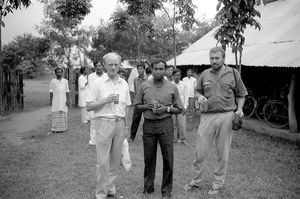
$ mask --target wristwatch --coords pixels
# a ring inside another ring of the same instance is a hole
[[[167,107],[167,113],[169,113],[171,109],[171,107]]]

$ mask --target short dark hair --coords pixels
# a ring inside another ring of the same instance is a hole
[[[93,66],[95,67],[99,67],[99,65],[103,66],[102,62],[100,61],[99,61]]]
[[[161,63],[163,63],[165,67],[166,70],[167,64],[164,60],[160,59],[156,59],[152,61],[151,66],[153,70],[154,65]]]
[[[82,73],[88,68],[84,66],[80,68],[80,74],[84,74]]]
[[[193,69],[192,68],[188,68],[187,71],[188,72],[189,71],[193,72]]]
[[[174,70],[174,66],[172,65],[168,65],[164,68],[168,69],[166,68],[173,68]]]
[[[119,74],[122,73],[126,74],[125,73],[125,69],[124,71],[121,67],[117,73]]]
[[[152,69],[149,65],[145,70],[146,74],[148,74],[152,73]]]
[[[177,69],[174,69],[173,74],[174,76],[176,73],[180,73],[181,75],[181,70],[179,68],[175,68]]]
[[[58,67],[54,69],[55,75],[59,69],[60,70],[63,72],[63,69],[59,67]]]
[[[209,54],[214,53],[221,52],[223,58],[225,58],[225,52],[223,48],[221,47],[216,46],[216,47],[211,48]]]
[[[139,67],[143,67],[144,70],[145,68],[145,62],[142,61],[137,64],[137,69]]]

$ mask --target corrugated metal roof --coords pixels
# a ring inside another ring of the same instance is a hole
[[[300,67],[300,0],[281,0],[264,5],[262,5],[257,7],[261,14],[261,18],[258,19],[262,27],[260,31],[256,30],[252,27],[248,27],[245,31],[245,42],[242,59],[242,64],[251,66],[292,67]],[[210,65],[208,55],[210,49],[218,43],[213,37],[214,34],[217,28],[215,28],[190,46],[177,56],[176,64],[179,65],[203,65],[201,64]],[[226,51],[226,64],[235,64],[235,58],[231,51],[231,48],[228,47]],[[173,64],[173,59],[168,61],[168,64]]]

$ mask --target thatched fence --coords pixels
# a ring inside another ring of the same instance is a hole
[[[23,75],[21,70],[15,69],[7,69],[0,67],[0,116],[8,115],[11,111],[19,110],[24,108],[24,100],[23,81]]]

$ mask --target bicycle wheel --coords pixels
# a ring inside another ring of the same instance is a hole
[[[268,125],[274,128],[283,128],[287,126],[288,124],[288,109],[284,103],[280,101],[276,100],[270,100],[264,107],[263,111],[264,113],[264,118],[265,120]]]
[[[255,110],[257,103],[254,97],[250,96],[247,96],[245,100],[244,106],[243,108],[244,118],[250,118],[253,114]]]
[[[255,114],[257,118],[258,119],[262,121],[264,121],[264,118],[263,109],[265,105],[268,101],[268,97],[266,96],[262,96],[264,97],[260,97],[257,101],[257,105],[255,110]]]

